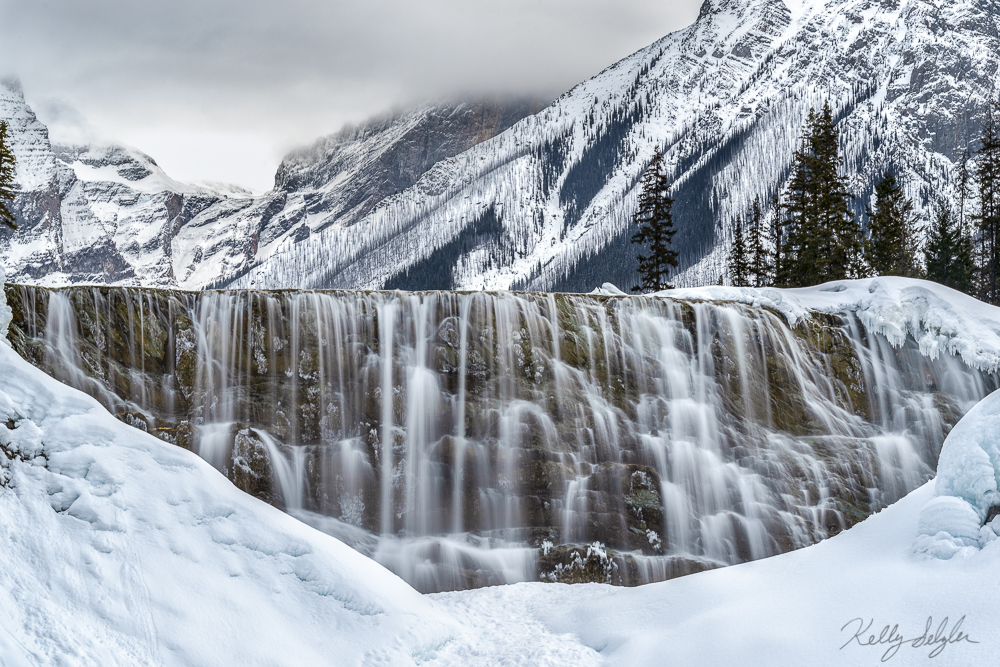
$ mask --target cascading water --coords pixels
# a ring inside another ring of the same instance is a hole
[[[106,287],[54,289],[8,286],[15,317],[9,338],[24,356],[62,380],[94,395],[127,422],[200,454],[242,488],[360,549],[425,592],[534,579],[636,584],[762,557],[804,546],[844,529],[928,479],[949,426],[998,383],[995,377],[972,369],[950,355],[930,361],[910,342],[897,349],[851,316],[815,315],[792,328],[775,312],[729,303],[688,302],[659,298],[497,293],[269,292],[178,292]]]

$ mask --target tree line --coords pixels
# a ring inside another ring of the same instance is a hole
[[[829,281],[887,275],[925,278],[967,293],[989,303],[1000,304],[1000,98],[989,105],[976,151],[963,153],[956,165],[957,206],[939,205],[929,221],[921,220],[892,167],[884,172],[874,186],[874,204],[866,205],[860,218],[853,213],[854,198],[843,172],[843,160],[839,151],[839,135],[829,102],[820,110],[810,109],[785,189],[770,204],[770,215],[765,215],[766,204],[758,197],[753,201],[746,219],[736,216],[726,268],[729,283],[735,286],[805,287]],[[634,222],[640,227],[631,240],[648,252],[638,255],[640,283],[633,291],[654,291],[671,287],[668,279],[679,263],[669,244],[674,232],[668,181],[659,147],[644,175]]]
[[[852,196],[842,174],[843,161],[838,152],[839,138],[828,102],[819,113],[811,109],[786,189],[773,207],[772,219],[764,222],[759,199],[754,202],[747,225],[737,217],[727,264],[729,283],[738,286],[808,286],[834,280],[888,275],[925,278],[970,294],[992,304],[1000,303],[1000,118],[1000,100],[990,103],[976,152],[964,152],[956,164],[957,208],[942,203],[927,222],[920,219],[892,168],[886,171],[874,186],[874,205],[866,205],[862,220],[851,213]]]

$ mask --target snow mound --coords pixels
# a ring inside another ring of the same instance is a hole
[[[936,484],[937,497],[927,503],[921,511],[918,527],[918,535],[913,547],[914,551],[945,559],[952,557],[967,547],[978,548],[993,540],[1000,531],[1000,520],[993,518],[1000,509],[1000,391],[993,393],[978,404],[955,426],[945,441],[939,459]],[[987,519],[991,523],[983,525]]]
[[[416,664],[433,658],[461,629],[450,617],[387,570],[338,541],[239,491],[223,476],[193,454],[117,421],[92,399],[53,380],[24,362],[7,346],[0,346],[0,665],[305,665]]]
[[[965,294],[929,281],[895,277],[880,277],[868,279],[836,281],[808,288],[782,289],[715,286],[658,291],[654,296],[693,300],[731,301],[779,311],[792,326],[813,312],[828,313],[854,312],[869,331],[882,334],[895,346],[901,346],[909,335],[916,341],[922,354],[934,360],[944,354],[958,355],[969,366],[988,372],[1000,371],[1000,308],[983,303]],[[622,296],[622,292],[613,285],[606,284],[593,293],[608,296]]]

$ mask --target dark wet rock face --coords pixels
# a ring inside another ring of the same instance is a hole
[[[791,328],[776,312],[739,305],[631,297],[455,292],[184,292],[97,287],[51,290],[10,285],[6,291],[15,316],[8,338],[26,360],[95,396],[125,422],[201,455],[241,489],[349,542],[427,591],[527,580],[606,582],[633,585],[782,553],[834,535],[917,487],[932,475],[941,443],[956,419],[997,384],[995,377],[969,369],[956,358],[925,359],[912,340],[896,349],[849,314],[810,316]]]

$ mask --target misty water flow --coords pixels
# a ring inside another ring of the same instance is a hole
[[[855,523],[930,479],[949,426],[998,383],[951,355],[930,361],[910,341],[896,349],[849,314],[812,317],[792,327],[777,313],[733,303],[689,302],[660,298],[514,293],[392,292],[174,292],[128,288],[80,287],[55,290],[10,285],[7,293],[15,309],[14,347],[54,376],[97,397],[121,418],[170,442],[192,449],[244,489],[364,552],[425,592],[529,580],[646,583],[693,571],[765,557],[816,542]]]

